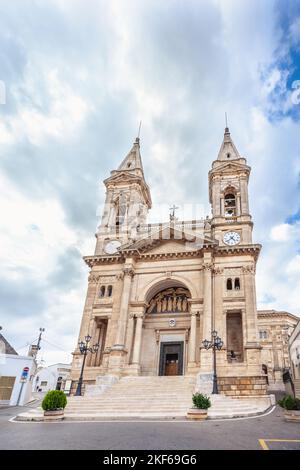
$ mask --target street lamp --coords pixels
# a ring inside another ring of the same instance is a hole
[[[211,334],[212,338],[212,340],[210,341],[206,339],[202,342],[203,346],[206,350],[212,348],[213,352],[213,389],[212,394],[218,394],[217,376],[216,367],[216,350],[221,350],[223,346],[224,343],[218,335],[217,331],[213,330]]]
[[[95,344],[91,347],[89,345],[90,342],[92,337],[88,334],[85,338],[85,342],[81,341],[79,342],[79,346],[80,354],[84,355],[83,356],[83,359],[81,371],[76,391],[75,396],[81,396],[81,392],[83,380],[83,375],[86,357],[88,352],[92,354],[97,353],[99,348],[99,343]]]

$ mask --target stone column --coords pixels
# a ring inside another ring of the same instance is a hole
[[[242,269],[244,275],[245,297],[246,334],[245,343],[246,358],[248,369],[252,372],[261,375],[260,353],[261,347],[258,341],[257,311],[256,304],[255,277],[255,265],[253,264],[244,266]]]
[[[92,317],[93,305],[97,290],[98,286],[98,274],[91,272],[88,279],[89,282],[87,292],[86,300],[80,328],[79,336],[77,344],[75,350],[73,354],[73,358],[71,376],[72,380],[78,380],[80,372],[82,360],[82,356],[80,353],[78,346],[78,342],[82,340],[84,341],[84,338],[89,332],[91,317]]]
[[[198,312],[196,311],[191,311],[191,324],[189,342],[189,361],[190,365],[195,365],[196,361],[196,336],[197,320],[197,316]]]
[[[143,320],[144,316],[141,312],[141,314],[136,314],[136,323],[135,336],[133,350],[132,360],[132,364],[134,364],[138,366],[140,366],[140,354],[141,350],[142,334]]]
[[[128,322],[126,338],[126,349],[128,352],[126,362],[128,364],[130,364],[132,355],[133,342],[134,324],[134,314],[132,313],[130,313]]]
[[[247,332],[246,343],[257,343],[258,340],[257,335],[257,313],[256,304],[255,281],[255,268],[253,264],[245,266],[241,268],[244,275],[245,299],[246,309],[246,320]]]
[[[242,215],[248,215],[249,213],[248,194],[247,181],[246,176],[245,178],[241,178],[240,184],[241,186],[241,211]]]
[[[223,216],[224,218],[225,214],[225,209],[224,196],[222,195],[220,199],[221,211],[221,216]]]
[[[215,266],[213,273],[214,290],[213,321],[213,329],[217,331],[219,336],[223,341],[226,345],[226,315],[223,314],[223,270],[221,267]],[[221,365],[225,363],[226,359],[226,352],[225,348],[221,351],[217,351],[217,363]]]
[[[212,357],[211,352],[204,349],[201,342],[205,339],[209,340],[211,339],[212,323],[212,273],[213,265],[211,261],[211,253],[205,253],[205,257],[203,267],[203,281],[204,289],[203,296],[204,294],[203,311],[203,336],[200,340],[201,354],[201,361],[200,365],[201,371],[207,372],[212,370]]]
[[[241,215],[241,197],[240,193],[237,193],[236,198],[236,215],[239,216]]]
[[[103,332],[104,326],[102,322],[101,321],[98,325],[96,332],[97,333],[93,342],[93,344],[97,343],[99,344],[99,348],[96,354],[94,354],[93,366],[100,366],[101,353],[103,340]]]
[[[121,301],[117,332],[115,343],[113,349],[121,350],[125,350],[125,339],[127,319],[131,290],[132,279],[134,275],[134,271],[132,266],[126,266],[123,270],[123,287]]]

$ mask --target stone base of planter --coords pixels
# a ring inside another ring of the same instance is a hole
[[[44,411],[44,421],[56,421],[63,420],[64,418],[64,410],[52,410],[50,411]]]
[[[197,409],[191,408],[187,413],[186,418],[190,420],[203,420],[207,419],[207,414],[208,414],[206,409]]]
[[[285,420],[291,422],[300,422],[300,410],[285,410],[284,412]]]

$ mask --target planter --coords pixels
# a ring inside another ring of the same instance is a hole
[[[56,421],[63,420],[64,418],[64,409],[60,409],[56,410],[52,410],[44,411],[44,421]]]
[[[300,410],[284,410],[284,416],[286,421],[291,422],[300,422]]]
[[[187,413],[186,418],[190,420],[203,420],[207,419],[208,410],[207,409],[203,409],[191,408]]]

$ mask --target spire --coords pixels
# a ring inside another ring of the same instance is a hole
[[[144,175],[142,161],[140,151],[140,141],[139,137],[137,137],[130,151],[124,159],[118,168],[117,171],[127,171],[136,175],[144,178]]]
[[[223,141],[220,148],[218,156],[218,160],[221,160],[225,161],[237,159],[241,158],[237,149],[235,146],[230,134],[229,128],[228,128],[226,124]]]

